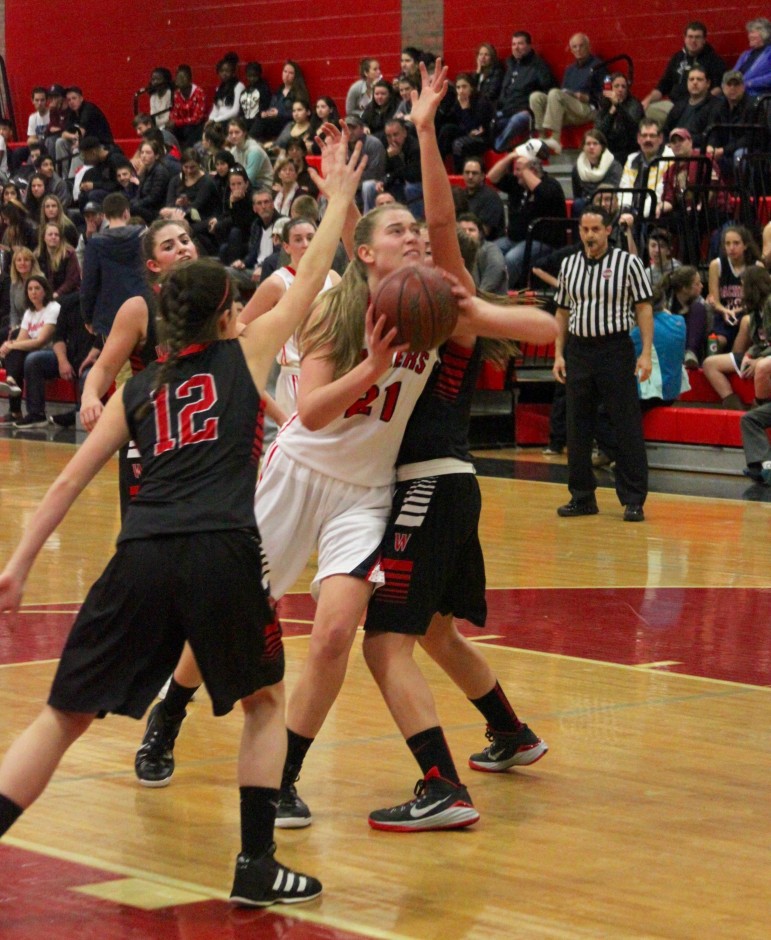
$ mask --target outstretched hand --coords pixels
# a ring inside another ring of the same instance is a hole
[[[346,195],[352,200],[360,184],[363,171],[367,163],[367,157],[361,155],[362,144],[358,142],[349,155],[349,135],[346,126],[341,129],[326,121],[319,130],[316,141],[321,153],[322,176],[309,166],[310,175],[318,189],[329,199],[338,194]]]
[[[447,80],[448,68],[442,65],[441,58],[436,58],[434,72],[429,76],[428,71],[424,63],[419,64],[421,79],[421,92],[415,90],[411,92],[412,107],[410,113],[410,117],[417,130],[429,125],[433,126],[435,117],[440,103],[447,92],[448,84]]]

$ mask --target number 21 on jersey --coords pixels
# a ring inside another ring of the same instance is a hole
[[[209,374],[197,374],[173,389],[173,398],[170,402],[169,386],[165,385],[155,393],[153,402],[155,419],[156,439],[153,456],[159,456],[177,448],[217,439],[219,417],[206,415],[217,402],[217,393],[213,375]],[[173,427],[173,412],[177,412],[176,417],[176,428]]]

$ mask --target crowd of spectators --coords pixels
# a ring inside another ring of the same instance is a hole
[[[434,55],[408,46],[402,51],[399,74],[385,79],[376,57],[365,57],[348,92],[343,116],[330,96],[311,98],[300,63],[286,59],[278,88],[271,90],[259,62],[241,63],[233,51],[216,63],[217,87],[210,101],[188,65],[155,68],[136,98],[147,101],[147,111],[136,115],[137,149],[131,154],[116,145],[107,116],[75,86],[34,87],[26,140],[9,149],[10,123],[0,120],[0,272],[0,334],[4,340],[18,330],[28,300],[23,289],[31,273],[45,278],[54,302],[82,294],[84,313],[93,316],[93,276],[87,269],[91,241],[119,249],[130,230],[160,219],[185,220],[202,253],[218,256],[249,291],[275,266],[282,220],[303,211],[316,220],[324,202],[308,172],[307,158],[314,153],[314,136],[323,121],[345,119],[353,146],[359,140],[368,158],[359,198],[363,212],[388,198],[406,203],[419,218],[423,213],[418,142],[410,123],[411,92],[418,86],[420,62],[433,69]],[[707,262],[692,219],[723,213],[721,228],[713,234],[711,257],[722,257],[728,203],[713,196],[697,205],[682,194],[702,182],[699,160],[709,162],[708,182],[718,188],[732,182],[742,160],[769,137],[764,95],[771,93],[771,22],[758,18],[747,23],[748,49],[731,68],[707,42],[707,29],[700,21],[686,24],[683,48],[669,59],[656,86],[640,101],[633,95],[627,71],[609,71],[582,31],[568,38],[572,60],[559,82],[525,30],[513,31],[510,55],[502,61],[493,43],[480,43],[472,68],[456,73],[437,117],[439,144],[449,172],[463,177],[455,198],[460,226],[479,246],[475,278],[482,289],[501,293],[532,283],[534,267],[544,275],[570,249],[568,217],[594,199],[614,213],[614,242],[642,254],[652,276],[672,273],[681,261],[698,266]],[[563,127],[584,126],[581,146],[566,166],[572,192],[549,171],[564,147]],[[129,212],[106,220],[102,206],[112,193],[125,197]],[[705,357],[704,324],[687,349],[697,364]],[[684,313],[694,307],[683,285],[669,295]],[[25,251],[34,260],[25,275]]]

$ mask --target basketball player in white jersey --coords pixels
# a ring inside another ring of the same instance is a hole
[[[315,224],[305,218],[296,218],[287,223],[283,230],[282,246],[289,256],[291,263],[280,268],[263,282],[246,305],[239,318],[241,322],[246,324],[274,307],[284,295],[294,280],[297,268],[317,230]],[[288,418],[296,409],[297,384],[300,370],[300,357],[295,337],[291,337],[283,346],[277,357],[277,361],[281,369],[277,382],[275,396],[276,405]],[[340,281],[340,275],[333,271],[329,271],[321,292],[328,290]]]

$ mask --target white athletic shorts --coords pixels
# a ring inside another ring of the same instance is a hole
[[[340,481],[298,463],[289,457],[274,443],[266,455],[255,496],[255,516],[268,563],[271,596],[277,600],[292,587],[304,569],[314,549],[318,549],[318,569],[311,586],[312,596],[317,600],[320,582],[331,575],[348,574],[371,581],[376,586],[385,580],[378,564],[378,551],[391,508],[392,486],[364,487]]]
[[[299,369],[294,367],[286,367],[282,366],[278,377],[276,381],[275,398],[277,405],[290,417],[297,409],[297,388],[299,377]]]

